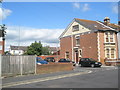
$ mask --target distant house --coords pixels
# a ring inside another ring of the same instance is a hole
[[[60,54],[58,53],[59,51],[59,47],[48,47],[49,50],[52,55]]]
[[[22,55],[27,51],[28,47],[29,46],[10,46],[10,51],[9,51],[11,55]]]
[[[2,54],[3,56],[5,49],[4,51],[5,47],[5,39],[4,39],[2,34],[3,32],[4,31],[0,30],[0,54]]]
[[[60,57],[67,58],[78,63],[80,58],[92,58],[101,62],[104,64],[105,60],[110,60],[110,62],[116,62],[116,61],[118,58],[118,52],[120,56],[120,26],[116,24],[110,23],[110,20],[107,16],[102,23],[102,21],[96,21],[81,19],[75,18],[68,26],[65,30],[60,36],[59,38],[60,40]]]

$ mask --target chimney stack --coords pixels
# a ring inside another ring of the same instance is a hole
[[[110,23],[110,18],[109,17],[105,17],[104,20],[104,24],[107,25]]]

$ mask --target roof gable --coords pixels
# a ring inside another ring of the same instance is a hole
[[[76,34],[90,31],[90,30],[82,25],[74,19],[67,27],[64,31],[60,36],[59,38],[66,37],[67,36]],[[73,32],[72,27],[75,25],[79,25],[79,31],[77,31]]]
[[[120,26],[118,24],[118,26],[114,24],[115,25],[111,24],[109,26],[108,26],[103,23],[99,21],[95,21],[82,19],[74,18],[76,19],[72,19],[74,20],[69,24],[65,30],[60,36],[59,38],[60,38],[72,35],[81,33],[91,31],[101,30],[106,31],[108,30],[117,31],[116,28],[116,27]],[[72,26],[74,26],[75,25],[79,25],[80,29],[79,27],[80,30],[76,32],[73,32],[72,30]],[[111,28],[110,26],[111,25]]]

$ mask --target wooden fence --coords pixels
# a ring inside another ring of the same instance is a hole
[[[36,57],[37,56],[1,56],[1,70],[2,74],[1,75],[6,77],[11,76],[21,75],[30,74],[35,74],[36,72],[36,59],[35,61]]]

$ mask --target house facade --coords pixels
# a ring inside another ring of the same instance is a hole
[[[29,46],[10,46],[9,54],[10,53],[12,55],[22,55],[27,51],[28,47]]]
[[[92,58],[103,63],[103,65],[106,59],[111,61],[115,61],[117,60],[119,55],[118,54],[118,35],[120,26],[115,24],[110,23],[110,20],[107,16],[104,20],[104,22],[99,21],[95,21],[82,19],[75,18],[67,27],[64,32],[63,32],[59,38],[60,40],[60,57],[63,58],[68,58],[73,61],[77,63],[78,63],[80,58]]]
[[[59,47],[48,47],[49,51],[52,55],[56,55],[59,54]]]

